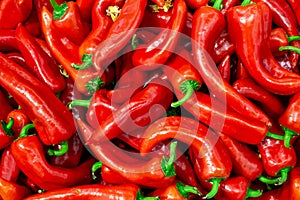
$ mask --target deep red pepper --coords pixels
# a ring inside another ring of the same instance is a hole
[[[222,3],[223,7],[222,7],[221,11],[225,16],[225,14],[229,8],[234,7],[232,6],[240,5],[241,1],[242,0],[223,0]]]
[[[18,47],[17,42],[15,36],[15,30],[11,29],[1,29],[0,32],[0,50],[3,51],[18,51]]]
[[[260,103],[262,108],[271,118],[276,119],[284,112],[285,108],[283,104],[278,97],[274,95],[255,83],[252,78],[249,78],[245,79],[241,79],[237,80],[233,83],[233,87],[241,94],[248,98],[255,100],[255,101]]]
[[[40,38],[41,36],[41,30],[40,23],[38,17],[38,15],[34,7],[30,15],[26,21],[24,22],[24,26],[29,33],[35,37]]]
[[[92,9],[96,1],[97,0],[76,0],[76,4],[78,5],[80,12],[80,14],[85,21],[89,23],[92,21],[92,17],[91,19],[92,13]]]
[[[220,63],[226,56],[234,54],[235,50],[235,48],[231,41],[230,40],[229,36],[227,32],[228,31],[223,31],[216,40],[214,45],[214,49],[211,53],[212,58],[215,62],[216,63]]]
[[[58,200],[62,198],[67,199],[85,200],[87,199],[94,200],[92,199],[105,200],[109,199],[112,200],[117,200],[121,199],[132,200],[158,200],[158,197],[143,197],[139,187],[133,184],[124,184],[120,185],[108,186],[96,184],[84,185],[71,188],[67,188],[46,192],[47,193],[37,194],[26,198],[23,200],[32,200],[36,199],[53,200]],[[80,193],[77,192],[80,191]]]
[[[14,132],[12,128],[14,123],[14,119],[13,118],[9,118],[9,121],[7,122],[3,120],[0,121],[1,125],[0,126],[0,149],[3,149],[7,147],[13,142],[15,133]]]
[[[300,26],[300,11],[299,13],[300,9],[300,6],[299,1],[295,0],[287,0],[287,1],[291,7],[295,15],[299,26]]]
[[[260,159],[258,154],[252,150],[249,146],[243,143],[237,141],[223,134],[220,134],[220,137],[225,145],[227,146],[231,155],[232,160],[233,164],[233,170],[236,175],[239,175],[244,177],[251,181],[256,179],[261,175],[263,171],[263,167],[261,159]]]
[[[300,185],[300,168],[298,167],[294,168],[293,168],[290,173],[290,179],[289,177],[290,183],[290,198],[291,200],[295,200],[300,198],[300,191],[299,193]]]
[[[61,35],[61,37],[66,37],[71,41],[77,45],[80,45],[87,35],[89,34],[90,30],[90,26],[88,22],[84,21],[81,15],[79,7],[77,3],[72,1],[65,2],[61,4],[59,4],[54,0],[50,0],[50,2],[54,9],[53,14],[52,26],[53,25],[55,31]]]
[[[287,180],[289,171],[296,165],[296,155],[293,147],[289,148],[284,147],[284,143],[282,140],[278,140],[271,138],[266,138],[262,143],[258,145],[258,149],[261,155],[261,157],[263,165],[265,171],[268,175],[274,177],[270,180],[266,179],[266,181],[264,176],[260,176],[259,179],[260,180],[267,183],[276,184],[281,185],[282,184]]]
[[[147,71],[155,69],[162,64],[164,64],[170,56],[171,56],[180,37],[178,32],[182,31],[185,25],[187,13],[187,8],[185,2],[182,0],[175,0],[172,12],[172,16],[167,26],[169,28],[162,30],[149,44],[140,45],[138,49],[133,52],[132,61],[135,66],[139,66],[143,65],[147,67],[141,68]]]
[[[25,68],[26,69],[28,69],[28,67],[22,54],[18,52],[10,52],[12,53],[7,53],[5,54],[7,57],[8,58],[15,62],[19,65]]]
[[[8,94],[3,90],[4,89],[0,87],[0,103],[1,107],[0,114],[0,120],[6,120],[6,118],[9,112],[11,112],[13,110],[13,106],[10,104]]]
[[[271,64],[278,63],[273,61],[275,59],[270,55],[272,55],[269,43],[270,32],[271,32],[272,17],[270,8],[264,3],[258,1],[258,3],[245,6],[236,6],[228,10],[226,14],[228,25],[228,30],[230,37],[236,48],[236,52],[245,66],[248,72],[254,80],[268,90],[276,94],[280,94],[284,95],[293,94],[300,90],[300,78],[289,77],[287,76],[279,78],[274,76],[268,72],[263,63]]]
[[[8,113],[6,121],[8,122],[11,117],[14,121],[12,128],[12,129],[14,132],[15,133],[14,138],[18,137],[22,128],[27,124],[30,123],[30,120],[26,114],[22,109],[15,109]]]
[[[26,175],[36,184],[41,188],[45,190],[50,190],[62,188],[66,187],[70,187],[81,184],[86,184],[91,181],[90,168],[95,160],[90,158],[76,168],[65,168],[52,166],[47,162],[45,157],[42,143],[36,135],[27,135],[27,131],[34,127],[30,124],[24,127],[18,139],[12,143],[11,148],[12,153],[16,161],[22,172]],[[31,161],[34,160],[34,162]]]
[[[167,139],[176,139],[190,145],[190,149],[194,149],[195,157],[194,157],[199,163],[202,169],[196,174],[200,180],[212,182],[214,186],[212,190],[205,196],[208,198],[212,198],[218,190],[218,186],[221,181],[229,177],[232,169],[232,163],[229,151],[216,134],[205,126],[194,120],[186,117],[170,116],[171,117],[162,118],[156,121],[147,128],[143,136],[144,138],[142,143],[140,152],[143,153],[149,152],[156,144]]]
[[[211,94],[216,96],[217,99],[223,102],[225,101],[231,108],[240,114],[245,116],[249,118],[259,120],[265,123],[269,126],[270,122],[267,115],[263,112],[251,102],[243,96],[238,93],[230,84],[223,80],[216,69],[215,63],[210,58],[211,53],[214,49],[214,45],[217,38],[225,28],[225,18],[223,14],[218,10],[213,7],[205,6],[199,8],[194,14],[193,21],[192,34],[192,38],[195,42],[192,44],[195,61],[195,65],[207,86],[210,90]]]
[[[0,3],[0,29],[15,29],[18,23],[23,23],[29,17],[32,10],[33,5],[32,0],[25,0],[21,1],[13,0],[2,0]]]
[[[61,74],[58,66],[44,51],[39,45],[36,41],[34,37],[30,35],[26,29],[25,29],[20,23],[16,29],[16,37],[20,51],[22,54],[29,69],[28,70],[32,72],[35,76],[55,93],[62,91],[65,87],[66,83],[64,78]]]
[[[63,68],[73,80],[76,80],[77,76],[77,70],[72,67],[72,63],[80,63],[80,58],[78,53],[79,51],[79,47],[65,38],[60,37],[57,32],[53,29],[52,24],[52,14],[48,11],[46,7],[43,7],[40,13],[39,14],[41,21],[41,28],[46,41],[52,53],[57,60],[62,66]]]
[[[20,170],[12,154],[11,149],[12,148],[8,147],[6,148],[5,148],[2,154],[0,166],[0,177],[5,180],[7,181],[16,183],[19,176]]]
[[[0,59],[2,66],[0,69],[0,85],[4,88],[11,94],[21,107],[29,118],[34,124],[41,139],[46,145],[57,144],[70,138],[76,131],[72,114],[50,90],[43,86],[36,78],[23,68],[7,58],[2,54],[0,54]]]
[[[220,73],[222,78],[229,83],[230,83],[231,74],[231,70],[230,55],[228,55],[224,57],[221,61],[218,66],[218,69]]]
[[[197,9],[208,4],[209,2],[209,0],[186,0],[186,3],[188,8],[196,10]]]
[[[9,181],[3,180],[5,179],[0,178],[0,197],[3,199],[7,199],[22,200],[26,197],[28,197],[31,193],[30,189],[22,185],[19,185],[15,183]]]
[[[279,51],[279,47],[283,46],[287,46],[289,42],[288,39],[287,35],[284,29],[282,28],[273,28],[270,35],[270,46],[272,53],[276,56],[280,55],[283,53]]]

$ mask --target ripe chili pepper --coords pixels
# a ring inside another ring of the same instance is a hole
[[[287,1],[291,7],[296,17],[298,24],[299,26],[300,24],[300,11],[299,13],[300,9],[300,5],[298,1],[294,0],[287,0]]]
[[[138,154],[133,154],[129,152],[129,156],[125,151],[111,153],[116,150],[111,148],[108,143],[103,143],[99,144],[89,143],[88,146],[95,156],[104,163],[108,165],[121,180],[117,178],[117,180],[129,182],[133,183],[147,187],[154,188],[164,187],[168,185],[174,181],[175,175],[174,170],[174,166],[176,147],[176,143],[174,143],[173,147],[170,147],[170,155],[171,155],[169,159],[165,158],[164,159],[159,155],[155,155],[149,159],[145,160]],[[82,138],[85,143],[89,137],[93,134],[93,130],[86,124],[80,119],[77,119],[77,123],[79,127],[82,137]],[[128,164],[128,159],[131,160]],[[111,180],[116,183],[115,180]]]
[[[222,3],[223,7],[222,7],[221,11],[225,16],[225,14],[229,8],[236,6],[241,4],[241,0],[223,0]]]
[[[221,140],[217,138],[217,135],[205,126],[190,118],[174,116],[170,117],[162,118],[156,121],[147,128],[143,136],[144,138],[142,143],[140,152],[143,153],[149,152],[156,144],[167,139],[176,139],[188,144],[190,144],[195,154],[195,158],[201,166],[201,170],[197,174],[199,179],[211,182],[213,183],[213,189],[205,196],[208,198],[213,198],[217,192],[221,181],[229,177],[232,167],[232,163],[229,151]]]
[[[299,199],[300,197],[299,186],[300,188],[300,168],[298,167],[294,168],[293,168],[290,173],[290,179],[289,177],[290,183],[290,199],[293,200]]]
[[[7,181],[16,183],[19,176],[20,170],[12,154],[10,146],[6,148],[5,148],[2,154],[0,166],[0,177],[5,180]]]
[[[211,53],[211,56],[215,63],[220,63],[222,59],[224,59],[226,56],[234,54],[235,50],[235,48],[231,41],[230,40],[229,36],[227,32],[228,31],[223,31],[220,35],[216,40],[215,44],[214,45],[214,49]]]
[[[63,77],[60,73],[58,65],[46,54],[36,41],[34,37],[29,34],[23,26],[20,23],[16,29],[16,37],[18,44],[20,50],[22,54],[29,69],[28,70],[32,72],[35,76],[55,93],[62,91],[65,87],[66,83]]]
[[[173,89],[178,91],[179,93],[186,94],[181,98],[177,97],[178,101],[171,104],[172,107],[177,107],[183,104],[193,95],[194,91],[196,91],[201,87],[202,83],[202,79],[200,75],[193,65],[193,63],[189,63],[192,61],[191,55],[185,50],[178,51],[178,55],[172,55],[168,60],[165,67],[163,69],[166,74],[167,74],[168,78],[168,79],[172,85]]]
[[[234,110],[242,115],[245,115],[246,117],[259,120],[265,123],[269,126],[270,125],[270,121],[267,115],[263,112],[251,102],[243,96],[238,93],[232,86],[221,78],[218,72],[215,68],[215,63],[209,58],[210,52],[214,51],[214,45],[217,38],[225,28],[225,18],[223,14],[218,10],[213,7],[205,6],[199,8],[194,14],[193,21],[192,34],[192,38],[195,42],[194,41],[192,45],[193,49],[193,53],[195,56],[195,64],[200,74],[207,86],[210,90],[211,94],[215,95],[217,99],[221,101],[225,101]]]
[[[97,0],[76,0],[76,4],[78,5],[80,12],[80,14],[85,21],[90,23],[92,19],[91,18],[92,13],[92,9],[96,1]]]
[[[9,112],[10,112],[14,109],[13,108],[9,101],[9,98],[7,94],[3,89],[3,88],[0,87],[0,103],[1,107],[0,112],[0,120],[5,120]]]
[[[218,66],[218,69],[222,78],[229,83],[230,81],[231,72],[230,55],[228,55],[224,57],[221,61]]]
[[[54,8],[53,13],[53,18],[52,23],[55,28],[53,29],[58,32],[63,36],[61,37],[66,37],[71,41],[77,45],[80,45],[90,31],[90,27],[89,23],[84,21],[81,15],[80,10],[77,3],[72,1],[65,2],[61,4],[59,4],[54,0],[50,0],[50,2],[53,8]]]
[[[281,77],[281,78],[271,75],[265,67],[263,63],[274,63],[270,48],[269,47],[269,39],[272,20],[270,8],[265,3],[259,2],[258,3],[245,6],[235,6],[226,13],[228,24],[228,30],[231,40],[235,45],[237,54],[241,59],[247,70],[253,79],[258,83],[268,90],[276,94],[288,95],[296,93],[300,88],[300,78],[286,77]],[[246,20],[239,20],[244,19]]]
[[[0,135],[0,149],[3,149],[10,145],[13,141],[14,137],[14,131],[12,129],[14,123],[14,119],[12,118],[10,118],[8,122],[6,122],[3,120],[1,120]]]
[[[260,159],[258,154],[251,149],[250,150],[249,146],[243,143],[237,141],[221,133],[220,137],[223,142],[227,147],[231,155],[231,157],[233,165],[233,170],[235,174],[242,176],[246,178],[251,181],[256,179],[261,175],[263,171],[263,167],[261,159]]]
[[[174,3],[172,16],[168,24],[168,28],[163,30],[149,43],[141,46],[133,53],[132,59],[133,65],[138,66],[144,65],[147,67],[141,68],[148,71],[155,69],[162,64],[164,64],[171,55],[174,50],[178,40],[179,40],[179,36],[178,32],[180,32],[184,29],[187,13],[187,8],[185,2],[182,0],[175,0]]]
[[[142,193],[139,187],[133,184],[124,184],[120,185],[108,186],[96,184],[85,185],[51,191],[45,193],[39,194],[34,195],[26,198],[23,200],[29,200],[40,199],[49,200],[62,199],[62,195],[64,199],[73,199],[82,200],[89,199],[108,200],[106,199],[115,200],[121,199],[132,200],[158,200],[158,197],[143,197]],[[80,193],[77,192],[80,191]]]
[[[40,38],[41,36],[41,32],[40,23],[38,17],[38,15],[35,9],[34,7],[30,15],[26,21],[24,22],[24,26],[29,33],[35,37],[36,37]]]
[[[188,199],[190,193],[193,194],[197,194],[195,195],[200,196],[202,195],[198,188],[193,186],[185,185],[184,184],[180,182],[175,182],[177,183],[172,183],[172,184],[164,188],[161,188],[157,189],[150,194],[150,196],[159,196],[160,200],[184,200]]]
[[[44,144],[48,145],[61,143],[59,142],[69,139],[76,131],[72,114],[70,112],[50,90],[45,87],[32,75],[27,71],[15,63],[8,59],[2,54],[0,54],[0,58],[2,65],[0,69],[0,85],[4,88],[11,94],[21,107],[29,118],[34,124],[40,137]]]
[[[15,30],[11,29],[1,29],[0,32],[0,50],[3,51],[18,51],[18,47],[17,42],[15,36]]]
[[[89,159],[77,167],[75,168],[66,168],[51,166],[46,160],[43,149],[43,145],[39,139],[36,135],[28,135],[28,130],[33,128],[32,124],[28,124],[23,128],[19,138],[11,144],[11,149],[12,153],[16,161],[22,172],[26,175],[36,184],[40,187],[45,190],[50,190],[62,188],[66,187],[70,187],[81,184],[86,184],[91,181],[90,168],[95,159]],[[31,161],[34,160],[34,162]]]
[[[289,42],[288,39],[287,35],[284,29],[282,28],[273,28],[270,35],[270,47],[272,52],[275,56],[280,55],[283,53],[280,53],[279,48],[282,46],[287,46]]]
[[[129,101],[123,104],[113,113],[105,120],[101,122],[99,127],[95,131],[92,137],[88,142],[98,142],[106,138],[112,139],[116,137],[124,132],[129,132],[139,128],[144,127],[153,121],[161,117],[165,113],[166,109],[170,106],[173,96],[171,91],[167,82],[159,78],[156,78],[151,81],[145,88],[132,97]],[[153,106],[154,105],[160,105],[158,106]]]
[[[270,179],[263,176],[263,175],[259,177],[259,180],[266,183],[280,185],[287,181],[289,171],[296,165],[296,155],[293,147],[289,148],[285,148],[283,141],[274,139],[272,138],[266,138],[262,143],[258,145],[258,149],[261,155],[263,166],[266,173],[270,176],[275,177]]]
[[[191,9],[195,10],[199,8],[208,4],[209,2],[209,0],[186,0],[187,7]]]
[[[3,180],[5,179],[0,178],[0,197],[5,200],[6,199],[22,200],[26,197],[28,197],[31,193],[30,189],[24,186],[20,185],[17,184],[9,181]]]
[[[233,87],[241,94],[248,98],[252,99],[260,103],[264,111],[270,116],[274,119],[276,119],[284,112],[285,108],[283,104],[278,97],[269,92],[258,85],[254,82],[252,78],[248,78],[246,79],[241,79],[237,80],[233,83]]]
[[[41,28],[44,36],[47,43],[50,48],[51,52],[57,60],[62,66],[63,68],[73,80],[76,80],[77,76],[77,70],[76,70],[70,65],[73,63],[80,63],[80,58],[78,54],[79,48],[78,46],[71,42],[66,38],[62,37],[60,37],[51,24],[52,24],[52,14],[48,11],[46,7],[43,7],[40,13],[41,24]]]
[[[18,52],[10,52],[12,53],[7,53],[4,55],[8,56],[6,57],[10,59],[19,65],[26,69],[28,69],[28,67],[22,54]]]
[[[14,29],[17,25],[19,23],[23,23],[29,17],[32,10],[33,5],[32,4],[32,0],[16,1],[18,0],[2,0],[0,3],[0,29]]]

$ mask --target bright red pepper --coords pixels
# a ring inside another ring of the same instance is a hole
[[[13,106],[10,103],[8,95],[3,89],[4,88],[0,88],[0,103],[1,107],[0,114],[0,120],[6,120],[6,118],[9,112],[10,112],[13,110]]]
[[[264,3],[258,1],[258,3],[245,6],[237,6],[229,9],[226,15],[228,23],[228,30],[230,37],[236,48],[236,53],[240,58],[248,72],[254,80],[268,90],[276,94],[288,95],[293,94],[300,90],[300,78],[289,77],[287,76],[279,78],[274,76],[268,72],[263,63],[271,64],[278,63],[274,61],[269,44],[269,40],[271,29],[272,17],[270,8]]]
[[[92,21],[92,17],[91,19],[92,13],[92,9],[96,1],[97,0],[76,0],[76,4],[78,5],[80,12],[80,14],[85,21],[89,23]]]
[[[27,20],[24,22],[24,26],[29,33],[35,37],[36,37],[40,38],[41,36],[41,30],[40,23],[38,17],[38,15],[35,9],[36,8],[34,8],[31,13]]]
[[[290,173],[290,179],[289,177],[290,183],[290,200],[296,200],[300,198],[300,168],[298,167],[294,168],[293,168]]]
[[[276,56],[280,55],[283,53],[279,51],[279,47],[283,46],[287,46],[289,42],[288,39],[287,35],[284,29],[282,28],[273,28],[270,35],[270,46],[272,53]]]
[[[209,0],[186,0],[186,3],[188,8],[196,10],[197,9],[208,4],[209,2]]]
[[[23,23],[29,17],[32,10],[33,5],[32,0],[25,0],[21,1],[13,0],[2,0],[0,3],[0,29],[14,29],[17,25],[19,23]]]
[[[211,56],[215,63],[220,63],[226,56],[234,54],[235,50],[235,48],[231,41],[230,40],[229,36],[227,32],[228,31],[223,31],[216,40],[214,45],[214,49],[211,53]]]
[[[14,132],[12,128],[14,123],[14,119],[10,117],[8,122],[6,122],[3,120],[1,120],[0,133],[0,149],[3,149],[10,145],[13,142],[15,133]]]
[[[72,114],[50,90],[43,86],[40,81],[23,68],[7,58],[2,54],[0,54],[0,59],[2,66],[0,69],[0,85],[10,93],[18,103],[29,118],[34,124],[41,139],[46,145],[57,144],[70,138],[76,131]]]
[[[211,53],[214,49],[214,45],[216,40],[221,33],[225,28],[225,18],[223,14],[218,10],[213,7],[205,6],[199,8],[194,14],[193,20],[192,35],[192,39],[196,42],[193,42],[193,52],[195,60],[195,65],[199,71],[200,75],[202,76],[203,80],[209,89],[211,94],[216,96],[219,101],[225,102],[234,110],[240,114],[245,116],[249,118],[259,120],[265,123],[269,126],[270,125],[270,121],[267,115],[251,102],[243,96],[238,93],[230,84],[223,80],[216,68],[215,64],[210,57]]]
[[[144,45],[140,45],[138,49],[133,52],[132,61],[135,66],[141,66],[143,65],[147,67],[141,68],[147,71],[155,69],[162,64],[164,64],[167,60],[172,54],[178,41],[180,38],[179,34],[183,29],[185,25],[187,13],[187,8],[185,2],[182,0],[175,0],[174,3],[172,16],[167,26],[168,28],[163,30],[149,43]]]
[[[7,57],[8,58],[16,63],[26,69],[28,69],[28,67],[22,54],[18,52],[13,52],[11,53],[7,53],[5,54]]]
[[[299,1],[295,0],[287,0],[287,1],[291,7],[297,19],[298,24],[300,27],[300,11],[299,13],[300,9],[300,5]]]
[[[218,69],[222,78],[229,83],[230,83],[231,74],[231,70],[230,55],[228,55],[224,57],[221,61],[218,66]]]
[[[225,14],[229,8],[233,7],[234,6],[240,5],[241,1],[242,0],[223,0],[222,3],[223,7],[222,7],[221,11],[225,16]]]
[[[25,112],[21,109],[15,109],[8,113],[6,121],[9,121],[11,117],[14,121],[12,128],[15,134],[14,136],[15,138],[19,136],[21,130],[26,124],[30,123],[30,121],[28,117]]]
[[[26,197],[28,197],[31,193],[30,189],[24,186],[20,185],[17,184],[9,181],[3,180],[5,179],[0,178],[0,197],[3,199],[7,199],[22,200]]]
[[[45,193],[39,194],[34,195],[24,199],[25,200],[33,200],[37,199],[52,200],[58,200],[62,198],[66,199],[87,200],[85,199],[96,200],[108,200],[106,199],[115,200],[123,199],[130,200],[158,200],[158,197],[143,197],[139,187],[135,185],[131,184],[126,184],[111,186],[107,186],[96,184],[85,185],[70,188],[66,188],[58,190],[50,191]],[[77,192],[80,191],[80,193]]]
[[[5,148],[2,154],[0,168],[0,177],[5,180],[7,181],[16,183],[20,173],[20,170],[12,154],[10,146],[6,148]]]
[[[18,51],[18,47],[17,42],[15,36],[15,30],[11,29],[2,29],[4,30],[0,30],[0,50],[3,51]]]

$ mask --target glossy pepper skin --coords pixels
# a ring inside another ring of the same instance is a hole
[[[33,7],[32,0],[26,0],[22,1],[14,0],[2,0],[0,4],[0,29],[15,29],[18,23],[23,23],[29,17]]]
[[[210,57],[211,53],[214,49],[214,45],[217,38],[225,28],[226,24],[224,15],[220,11],[213,7],[208,6],[204,6],[199,8],[194,14],[193,18],[192,37],[194,41],[192,45],[192,50],[194,55],[195,61],[195,65],[208,88],[210,89],[210,93],[216,96],[217,99],[223,102],[226,100],[227,104],[234,110],[240,114],[253,119],[259,120],[269,125],[271,125],[267,115],[263,112],[251,102],[243,96],[238,93],[231,85],[222,79],[217,70],[215,64]]]
[[[174,2],[172,16],[170,20],[167,25],[167,29],[162,30],[152,41],[144,45],[140,45],[138,49],[133,52],[132,61],[135,66],[140,66],[145,65],[146,67],[142,69],[149,71],[155,69],[162,64],[164,64],[171,55],[174,50],[178,40],[180,39],[179,34],[183,29],[185,25],[185,21],[187,16],[187,8],[185,2],[182,0],[175,0]]]
[[[29,136],[25,136],[18,139],[11,145],[11,150],[14,157],[16,161],[22,172],[28,176],[33,182],[41,188],[45,190],[50,190],[62,188],[66,187],[70,187],[81,184],[86,184],[91,181],[90,168],[95,159],[89,159],[77,167],[75,168],[66,168],[51,166],[46,160],[44,153],[43,146],[41,142],[38,137],[34,135]]]
[[[0,102],[2,109],[1,107],[0,116],[0,120],[5,120],[9,112],[11,112],[13,110],[13,106],[12,106],[9,101],[8,94],[2,89],[4,88],[0,88]]]
[[[5,148],[2,154],[0,166],[0,177],[5,180],[7,181],[16,183],[20,173],[20,170],[12,154],[11,149],[12,148],[8,147],[6,148]]]
[[[262,62],[272,62],[271,51],[268,39],[270,36],[272,20],[270,8],[264,3],[258,1],[258,3],[245,6],[237,6],[230,9],[226,14],[228,22],[228,30],[230,37],[236,48],[236,52],[242,61],[252,78],[258,83],[268,90],[276,94],[287,95],[294,94],[300,90],[300,78],[288,77],[276,77],[270,74]],[[264,56],[268,54],[268,58]]]
[[[40,81],[44,83],[55,93],[62,91],[66,85],[64,77],[61,74],[58,66],[51,57],[49,57],[43,49],[39,45],[36,41],[34,37],[30,35],[26,29],[20,24],[16,27],[16,38],[18,43],[19,49],[21,52],[29,69],[28,70],[32,72]]]
[[[96,0],[76,0],[76,4],[78,5],[80,12],[80,14],[85,21],[90,23],[92,19],[91,18],[93,5],[95,4]]]
[[[128,103],[126,102],[122,105],[104,121],[100,122],[100,127],[96,129],[90,141],[91,142],[99,142],[104,139],[107,138],[111,139],[116,137],[124,132],[132,131],[139,128],[143,127],[147,125],[152,121],[161,117],[165,112],[171,103],[173,95],[167,82],[159,78],[155,78],[146,87],[131,98]],[[151,107],[157,104],[161,106]],[[148,112],[152,109],[150,113]]]
[[[0,60],[2,64],[0,68],[0,85],[8,91],[22,108],[29,118],[34,124],[40,137],[44,144],[50,145],[59,143],[70,138],[75,132],[75,127],[72,114],[70,112],[50,90],[43,86],[39,80],[24,69],[1,54],[0,55]]]
[[[14,121],[14,125],[13,123],[12,130],[13,130],[15,134],[14,136],[16,139],[19,135],[21,131],[21,130],[25,125],[30,123],[30,120],[26,114],[22,109],[15,109],[8,113],[6,121],[9,121],[11,117]]]
[[[290,173],[290,198],[291,200],[295,200],[300,198],[300,194],[299,190],[300,186],[300,168],[298,167],[294,168],[293,168]]]
[[[13,29],[1,29],[0,32],[0,50],[3,51],[18,51],[18,47],[17,42],[15,36],[15,30]]]
[[[300,27],[300,11],[299,13],[300,9],[300,5],[298,1],[294,0],[287,0],[287,1],[291,7],[297,19],[298,24]]]
[[[9,181],[7,181],[2,178],[0,178],[0,197],[3,199],[7,199],[22,200],[26,197],[28,197],[31,193],[30,189],[22,185],[17,184]]]

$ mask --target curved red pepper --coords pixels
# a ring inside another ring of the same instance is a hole
[[[26,197],[27,197],[32,193],[29,188],[26,187],[22,185],[19,185],[15,183],[9,181],[3,180],[5,179],[0,178],[0,197],[3,199],[7,199],[22,200]]]
[[[228,30],[230,37],[236,48],[236,53],[241,59],[251,77],[266,89],[276,94],[280,94],[284,95],[293,94],[300,90],[300,78],[288,77],[281,77],[281,78],[271,75],[265,67],[263,63],[274,63],[272,57],[270,57],[271,53],[271,49],[269,47],[269,40],[271,29],[271,25],[272,21],[270,8],[264,3],[258,1],[258,3],[245,6],[237,6],[230,9],[226,14],[228,25]],[[246,20],[239,20],[244,19]]]
[[[216,69],[215,64],[209,56],[214,49],[214,45],[217,38],[225,28],[225,18],[221,12],[213,7],[205,6],[199,8],[194,14],[193,20],[192,35],[192,39],[196,42],[193,42],[193,52],[195,60],[195,65],[207,86],[210,90],[210,93],[216,96],[217,99],[223,102],[225,101],[231,108],[240,114],[253,119],[259,120],[265,123],[269,126],[270,125],[270,121],[267,115],[263,112],[251,102],[243,96],[238,93],[230,84],[223,80]]]
[[[231,74],[231,70],[230,55],[228,55],[224,57],[221,61],[218,66],[218,69],[222,78],[229,83],[230,83]]]
[[[165,10],[161,9],[155,10],[149,5],[148,5],[145,10],[143,20],[141,23],[140,27],[155,27],[166,28],[171,18],[172,14],[172,8],[168,9],[167,13]],[[150,19],[152,20],[149,20]]]
[[[7,181],[16,183],[20,173],[20,170],[14,158],[10,147],[6,147],[8,148],[5,148],[2,154],[0,168],[0,177],[5,180]]]
[[[140,45],[140,47],[134,52],[132,57],[132,61],[135,66],[146,66],[145,68],[141,68],[147,71],[155,69],[162,64],[164,64],[171,55],[174,50],[176,45],[179,38],[179,34],[183,29],[185,25],[187,13],[187,8],[183,0],[175,0],[174,4],[173,9],[172,17],[168,23],[168,28],[163,30],[149,43],[144,45]]]
[[[0,61],[3,65],[0,69],[0,74],[4,74],[0,78],[0,85],[4,88],[11,94],[21,107],[29,118],[34,124],[42,141],[47,145],[56,144],[68,139],[76,132],[73,117],[69,110],[65,107],[57,97],[39,81],[27,71],[1,54],[0,55]]]
[[[4,29],[0,30],[0,50],[3,51],[18,51],[18,47],[17,42],[15,36],[15,30],[13,29]]]
[[[32,10],[33,5],[32,0],[25,0],[21,1],[15,0],[2,0],[0,3],[0,29],[15,29],[18,24],[19,23],[23,23],[29,17]]]
[[[273,28],[270,35],[270,46],[272,53],[276,56],[280,55],[283,53],[279,51],[279,47],[283,46],[287,46],[289,42],[288,39],[287,35],[284,29],[282,28]]]
[[[20,50],[22,54],[29,69],[28,70],[35,74],[35,76],[55,93],[62,91],[66,85],[64,78],[61,74],[58,66],[44,51],[39,45],[36,41],[34,37],[31,36],[23,26],[20,23],[16,29],[16,37],[18,44]]]

